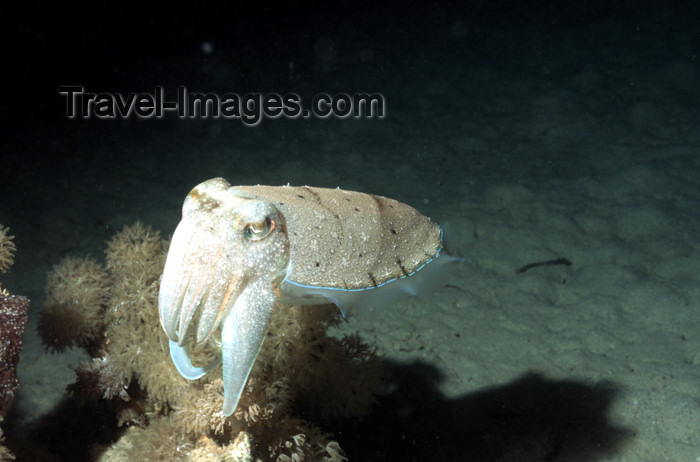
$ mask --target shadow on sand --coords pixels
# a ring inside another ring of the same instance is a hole
[[[486,389],[453,399],[446,399],[437,388],[443,378],[441,372],[433,366],[422,362],[407,364],[385,362],[387,393],[381,396],[372,413],[359,421],[343,425],[336,437],[352,461],[375,462],[383,461],[500,462],[589,462],[618,452],[627,438],[633,434],[632,430],[616,426],[609,421],[607,415],[619,388],[608,382],[593,385],[571,380],[550,380],[534,373],[528,373],[512,383]]]

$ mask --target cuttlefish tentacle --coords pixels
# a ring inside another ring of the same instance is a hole
[[[269,320],[277,304],[278,296],[273,287],[260,281],[246,287],[223,322],[222,337],[223,379],[225,394],[222,412],[226,415],[230,415],[234,410],[239,400],[254,362],[262,346],[266,333]]]
[[[207,365],[203,367],[197,367],[193,365],[190,359],[189,350],[189,346],[179,346],[177,342],[169,340],[170,354],[174,364],[179,373],[185,378],[189,380],[194,380],[199,379],[221,363],[221,358],[218,357]]]
[[[181,305],[183,297],[188,285],[181,282],[186,278],[190,279],[192,267],[184,264],[190,244],[190,239],[194,231],[194,223],[183,221],[178,226],[176,232],[173,236],[170,246],[164,271],[162,276],[159,295],[159,312],[161,323],[169,338],[176,338],[177,325],[179,318],[171,312],[173,307]],[[190,270],[190,274],[185,273]]]

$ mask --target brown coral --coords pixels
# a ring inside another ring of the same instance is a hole
[[[106,267],[112,274],[123,276],[135,271],[143,275],[155,275],[159,276],[162,271],[164,262],[163,257],[167,248],[160,237],[160,233],[154,230],[148,225],[137,222],[133,225],[124,227],[122,231],[118,233],[107,243],[106,256]]]
[[[81,404],[89,400],[119,398],[125,401],[130,399],[127,392],[128,378],[122,375],[116,370],[109,356],[105,354],[105,357],[99,358],[95,358],[91,361],[85,361],[79,364],[76,370],[77,381],[68,387],[68,391],[72,393]]]
[[[14,261],[14,253],[16,248],[13,241],[14,236],[8,234],[9,231],[7,227],[0,225],[0,273],[4,273],[11,267]]]
[[[77,371],[78,379],[69,389],[77,397],[121,404],[110,407],[120,421],[135,423],[143,428],[128,430],[127,435],[135,432],[142,443],[123,450],[129,460],[166,456],[172,460],[252,460],[250,452],[254,446],[262,461],[346,461],[340,445],[316,426],[293,415],[293,408],[321,421],[361,414],[371,405],[379,374],[378,363],[373,350],[356,337],[337,339],[327,336],[326,329],[338,321],[338,309],[332,306],[306,307],[283,305],[274,313],[265,342],[233,416],[225,417],[221,412],[223,389],[220,369],[197,381],[187,381],[180,376],[170,359],[168,341],[160,325],[157,306],[159,284],[167,249],[159,234],[148,226],[138,223],[124,229],[107,243],[106,266],[109,275],[99,280],[111,283],[101,294],[102,322],[98,322],[99,349],[89,350],[94,360],[80,365]],[[42,320],[44,342],[57,344],[55,330],[66,323],[79,324],[71,316],[89,317],[85,310],[45,310]],[[91,285],[82,280],[53,276],[46,287],[51,295],[67,282],[73,295]],[[217,345],[205,345],[192,349],[193,362],[200,364],[210,361],[217,352]],[[68,319],[57,319],[66,314]]]
[[[110,278],[100,264],[88,258],[66,257],[49,272],[46,288],[47,294],[44,311],[37,327],[46,347],[54,351],[61,351],[68,347],[78,346],[87,347],[93,342],[99,339],[100,334],[104,331],[104,313],[109,292]]]
[[[328,421],[355,416],[363,415],[375,401],[374,392],[379,385],[380,367],[374,349],[365,344],[357,335],[351,335],[339,339],[327,336],[325,332],[330,325],[335,325],[339,321],[338,308],[332,305],[310,307],[293,305],[281,307],[271,321],[266,346],[261,353],[260,362],[271,361],[273,370],[283,370],[297,392],[296,401],[316,419]]]
[[[251,435],[245,431],[241,431],[232,442],[222,446],[217,445],[215,441],[207,437],[201,437],[197,442],[197,446],[190,454],[188,460],[192,462],[220,461],[229,462],[254,462],[251,454],[253,449],[252,446]],[[260,462],[259,458],[256,462]]]

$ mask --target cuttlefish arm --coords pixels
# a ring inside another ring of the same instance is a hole
[[[176,341],[169,340],[171,358],[180,374],[187,379],[192,380],[199,379],[223,361],[223,378],[225,394],[222,412],[226,415],[232,414],[239,400],[250,372],[262,346],[270,317],[279,301],[276,291],[268,285],[258,283],[247,286],[237,300],[223,323],[222,336],[222,358],[217,358],[205,366],[197,368],[191,363],[188,346],[179,346]]]
[[[221,362],[221,358],[218,357],[207,365],[202,367],[197,367],[192,364],[189,353],[189,346],[179,346],[177,342],[169,339],[169,346],[171,358],[178,372],[185,378],[189,380],[195,380],[200,378],[205,375],[214,368]]]
[[[257,282],[247,286],[236,301],[228,316],[224,319],[221,338],[222,343],[223,379],[225,393],[222,411],[226,416],[232,414],[239,400],[254,362],[258,355],[266,335],[269,319],[278,303],[278,296],[274,287],[261,282]]]

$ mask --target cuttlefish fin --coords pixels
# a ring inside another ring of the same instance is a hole
[[[195,380],[200,378],[209,372],[221,362],[221,358],[218,357],[204,367],[196,367],[192,364],[189,353],[189,346],[179,346],[176,341],[169,340],[170,354],[174,364],[181,375],[188,380]]]
[[[258,355],[265,337],[270,317],[278,303],[278,296],[274,287],[269,283],[256,282],[248,285],[237,299],[224,321],[222,331],[222,351],[223,367],[224,401],[222,411],[224,415],[228,416],[232,414],[237,405],[246,383],[254,362]]]

